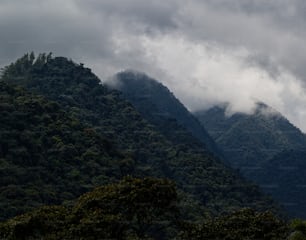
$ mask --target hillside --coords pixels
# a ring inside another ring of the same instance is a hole
[[[236,113],[230,116],[226,116],[225,111],[225,107],[214,107],[206,111],[201,111],[194,113],[195,115],[206,128],[217,143],[222,148],[227,159],[234,168],[238,168],[249,177],[254,173],[248,171],[256,169],[261,164],[265,162],[276,154],[286,149],[298,149],[306,147],[306,140],[305,136],[299,129],[294,126],[284,117],[281,114],[264,104],[260,103],[254,113],[250,115],[241,113]]]
[[[249,206],[259,209],[275,209],[274,203],[263,195],[256,186],[250,184],[240,176],[204,150],[191,148],[186,144],[174,144],[145,120],[141,116],[131,105],[120,97],[119,92],[106,88],[90,70],[81,64],[77,64],[63,57],[53,57],[42,54],[35,58],[30,54],[23,57],[4,69],[1,79],[9,83],[19,84],[36,94],[41,94],[58,104],[64,112],[76,119],[96,134],[107,141],[116,151],[121,153],[118,160],[112,168],[109,174],[96,172],[100,159],[100,153],[90,146],[89,161],[90,166],[87,170],[89,183],[95,180],[97,184],[119,179],[124,175],[130,175],[138,177],[151,176],[174,179],[180,191],[185,191],[203,206],[206,214],[213,215],[239,208]],[[56,163],[60,166],[62,161],[67,161],[65,156],[59,157],[51,150],[48,157],[56,159]],[[82,172],[78,173],[73,172],[72,177],[83,179]],[[40,119],[40,112],[36,111],[31,117]],[[80,186],[94,187],[86,181],[84,185],[82,181]],[[69,193],[70,189],[65,185],[62,190]],[[69,136],[73,136],[74,131],[68,129]],[[9,185],[14,184],[14,179],[5,183]],[[27,174],[28,169],[18,165]],[[68,144],[74,145],[76,140],[71,140]],[[12,160],[6,159],[7,164],[12,164]],[[83,167],[82,163],[78,162],[79,169]],[[36,181],[28,183],[36,186]],[[73,185],[79,186],[77,182],[72,182]],[[58,128],[61,132],[66,129]],[[49,186],[53,187],[52,180]],[[19,200],[23,197],[14,197]],[[184,197],[188,203],[188,197]],[[115,159],[111,155],[111,160]]]
[[[1,113],[0,120],[0,219],[4,219],[24,212],[40,205],[61,203],[65,200],[71,200],[97,186],[122,176],[119,166],[120,161],[124,161],[124,157],[115,150],[110,142],[97,133],[94,129],[83,124],[69,112],[64,111],[58,103],[48,100],[43,97],[29,93],[18,87],[12,87],[0,81],[0,109]]]
[[[183,132],[187,130],[203,144],[206,149],[217,156],[222,156],[222,153],[213,140],[201,124],[186,108],[169,90],[169,89],[157,81],[144,74],[130,71],[125,71],[117,74],[112,85],[123,93],[124,98],[131,102],[136,109],[140,112],[145,119],[156,126],[169,138],[171,138],[175,141],[180,142],[187,142],[191,143],[195,141],[190,137],[186,139],[186,133],[183,138],[172,133],[175,132]]]

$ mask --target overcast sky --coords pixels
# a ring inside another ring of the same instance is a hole
[[[140,0],[0,0],[0,65],[4,66],[27,52],[52,52],[56,55],[66,56],[91,68],[104,81],[118,71],[132,69],[144,72],[161,81],[192,111],[206,108],[219,103],[230,102],[230,112],[240,111],[251,112],[256,101],[262,101],[278,110],[297,126],[306,132],[306,0],[156,0],[152,1]]]

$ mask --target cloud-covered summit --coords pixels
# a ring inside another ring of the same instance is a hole
[[[122,69],[133,69],[145,72],[166,84],[189,109],[194,110],[211,106],[217,103],[230,102],[231,110],[249,112],[253,110],[255,101],[263,101],[283,113],[295,124],[306,131],[306,92],[305,87],[306,77],[306,46],[304,42],[306,35],[306,2],[302,0],[247,0],[157,0],[153,1],[133,0],[67,0],[63,1],[55,0],[2,0],[0,4],[0,66],[6,65],[26,52],[52,52],[56,55],[68,56],[91,67],[103,80]]]

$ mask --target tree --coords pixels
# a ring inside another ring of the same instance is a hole
[[[175,218],[178,213],[176,205],[177,195],[175,187],[173,183],[167,180],[150,178],[138,179],[126,177],[120,183],[98,188],[91,192],[82,196],[79,200],[73,211],[74,216],[80,219],[76,227],[77,234],[86,236],[96,231],[101,231],[94,224],[92,228],[88,226],[88,223],[95,223],[99,222],[103,224],[103,229],[109,229],[110,236],[105,237],[117,237],[126,235],[127,233],[134,234],[140,238],[146,237],[149,235],[164,237],[166,229],[175,222]]]

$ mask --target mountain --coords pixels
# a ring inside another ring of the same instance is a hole
[[[239,168],[248,178],[253,180],[277,200],[284,205],[291,216],[300,217],[306,217],[306,210],[303,203],[306,196],[301,186],[306,185],[305,171],[303,167],[305,155],[300,151],[281,152],[286,149],[302,149],[306,147],[304,134],[294,126],[278,112],[263,103],[258,103],[257,107],[252,115],[237,113],[227,117],[225,107],[215,107],[204,112],[199,112],[195,114],[222,148],[228,160],[235,168]],[[206,132],[188,111],[165,86],[144,74],[126,71],[118,74],[115,79],[115,87],[123,92],[123,96],[132,103],[139,112],[151,123],[158,127],[168,138],[177,143],[187,142],[192,143],[192,148],[201,147],[187,134],[186,129],[204,143],[208,142],[209,150],[213,151],[218,154],[217,149]]]
[[[157,127],[170,138],[174,136],[173,134],[174,126],[182,132],[186,130],[188,131],[203,144],[206,149],[217,156],[222,157],[222,153],[205,129],[201,124],[169,90],[169,89],[157,81],[142,73],[130,71],[119,72],[115,77],[115,82],[111,85],[122,92],[125,99],[132,103],[135,108],[140,112],[145,119]],[[173,140],[184,141],[185,137],[183,138],[175,135]],[[194,142],[190,136],[186,142]],[[168,127],[172,124],[172,127]]]
[[[29,206],[68,200],[85,190],[91,189],[98,185],[117,181],[126,175],[142,178],[148,176],[166,178],[174,180],[185,201],[182,205],[188,206],[191,201],[202,205],[203,215],[214,215],[249,206],[258,209],[276,209],[275,203],[260,192],[257,186],[251,184],[230,168],[225,166],[217,159],[208,152],[200,148],[193,148],[184,143],[176,144],[160,132],[158,128],[144,120],[131,104],[124,100],[119,92],[108,88],[87,68],[63,57],[53,57],[49,55],[41,54],[36,58],[31,54],[27,54],[15,62],[4,68],[1,79],[10,85],[15,84],[21,85],[34,95],[40,98],[37,94],[44,96],[45,101],[55,102],[58,107],[53,114],[60,113],[57,118],[45,116],[40,107],[34,111],[30,110],[33,104],[29,104],[19,110],[22,114],[15,116],[14,109],[18,108],[18,99],[10,90],[2,95],[9,95],[7,104],[11,104],[7,115],[8,119],[6,123],[0,130],[6,134],[8,128],[13,140],[19,133],[28,130],[28,123],[23,125],[23,115],[31,116],[29,123],[33,122],[34,134],[35,141],[42,141],[43,151],[39,148],[35,149],[36,143],[28,147],[26,139],[24,145],[17,143],[8,146],[10,152],[14,157],[1,157],[1,167],[8,166],[12,171],[4,171],[0,178],[0,183],[3,187],[14,186],[13,190],[3,191],[3,197],[0,203],[4,216],[15,215],[6,208],[10,205],[10,198],[18,201],[18,212],[23,210]],[[35,170],[24,164],[24,152],[31,151],[33,145],[33,154],[40,154],[45,168],[38,161]],[[61,184],[62,198],[54,202],[55,191],[57,183]],[[50,130],[52,134],[42,138],[39,134],[49,131],[47,123],[54,125],[54,130]],[[71,124],[61,124],[60,116],[66,116],[72,118]],[[46,189],[51,194],[40,196],[40,188]],[[80,134],[75,133],[74,128],[80,122]],[[199,211],[193,208],[189,215],[198,215]],[[21,189],[22,194],[14,194],[16,188]],[[20,125],[13,123],[16,118],[20,121]],[[24,189],[24,185],[30,186],[29,192]],[[31,96],[23,101],[31,103]],[[21,145],[23,151],[15,151]],[[81,187],[81,192],[73,189]],[[36,192],[32,193],[31,188],[35,188]],[[16,157],[20,162],[13,162]],[[10,173],[15,169],[18,173]],[[24,177],[18,180],[20,174]],[[64,146],[62,150],[62,141]]]
[[[226,115],[226,106],[220,107],[214,107],[205,111],[199,111],[194,113],[201,123],[205,126],[209,133],[223,150],[228,160],[234,168],[238,168],[249,177],[252,177],[253,171],[256,171],[256,167],[265,162],[276,154],[287,149],[300,149],[306,147],[306,137],[300,130],[293,125],[281,114],[270,107],[262,103],[258,103],[256,108],[253,114],[236,113],[230,116]]]
[[[306,153],[306,143],[304,134],[279,113],[262,103],[257,105],[256,111],[250,115],[239,113],[234,114],[227,117],[225,107],[215,107],[205,111],[196,112],[195,114],[198,118],[207,128],[209,132],[215,140],[222,148],[227,158],[235,168],[239,168],[241,172],[249,179],[260,185],[263,190],[283,205],[290,216],[295,217],[306,217],[305,201],[306,197],[305,189],[306,183],[306,163],[305,159]]]

